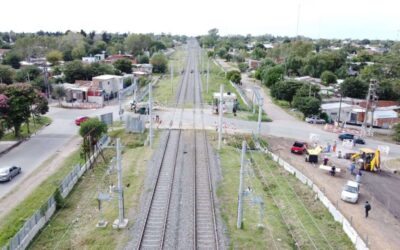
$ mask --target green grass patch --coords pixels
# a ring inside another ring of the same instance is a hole
[[[181,47],[176,50],[171,56],[169,60],[169,67],[172,63],[173,66],[174,76],[171,83],[170,67],[164,76],[159,80],[158,84],[154,87],[153,94],[153,99],[161,104],[172,106],[176,102],[175,98],[179,85],[181,78],[181,72],[185,67],[187,51]]]
[[[75,165],[79,163],[84,163],[80,156],[80,151],[76,151],[64,161],[62,165],[57,172],[44,181],[23,201],[0,221],[0,246],[5,245],[8,241],[11,238],[18,232],[23,225],[49,198],[55,191],[59,186],[62,179],[72,170]]]
[[[25,123],[22,124],[20,132],[20,138],[16,138],[14,132],[14,131],[9,132],[5,134],[3,138],[0,140],[5,141],[7,141],[21,139],[29,137],[30,135],[35,133],[42,128],[48,125],[52,122],[51,118],[50,118],[46,116],[41,116],[39,117],[34,119],[33,121],[33,118],[28,119],[30,120],[29,127],[29,132],[31,133],[28,133],[28,125]]]
[[[233,115],[233,113],[228,113],[224,114],[224,117],[230,118],[234,118],[243,120],[252,121],[258,121],[258,109],[253,115],[253,113],[249,111],[245,111],[239,110],[241,111],[237,111],[236,116]],[[263,112],[261,117],[261,121],[264,122],[272,122],[272,119],[268,117],[266,113],[264,112]]]
[[[57,211],[57,213],[31,245],[29,249],[123,249],[126,244],[131,238],[130,230],[116,230],[112,228],[112,223],[118,216],[118,204],[117,193],[112,193],[112,199],[102,203],[103,214],[101,217],[98,207],[97,197],[99,192],[107,193],[111,184],[117,185],[117,172],[112,170],[111,174],[106,174],[109,163],[102,163],[97,166],[85,174],[67,198],[65,207]],[[148,133],[142,134],[128,134],[122,129],[111,132],[110,137],[117,137],[121,138],[121,142],[124,147],[122,157],[124,194],[125,202],[125,216],[130,219],[129,224],[133,226],[135,213],[138,209],[140,194],[142,190],[147,168],[147,162],[150,160],[153,150],[143,145]],[[96,228],[96,224],[100,218],[107,220],[109,223],[107,227],[102,229]],[[111,149],[107,149],[106,154],[107,162],[113,156],[115,156],[115,150]],[[158,137],[156,132],[155,144],[158,144]]]
[[[341,225],[336,222],[320,201],[314,199],[315,195],[309,187],[303,184],[262,153],[256,152],[248,153],[246,157],[249,160],[245,167],[244,184],[246,190],[244,198],[243,229],[236,229],[237,207],[237,199],[239,182],[240,162],[240,142],[243,138],[229,139],[220,152],[220,159],[223,177],[217,193],[222,205],[222,216],[226,224],[230,240],[230,249],[265,249],[267,245],[272,249],[313,249],[315,244],[318,249],[327,249],[331,246],[335,249],[354,249],[353,245],[342,229]],[[258,225],[264,225],[263,229],[259,229]],[[246,138],[247,141],[251,142],[251,138]]]
[[[213,100],[213,93],[218,92],[219,94],[220,89],[220,85],[223,84],[224,86],[224,92],[230,92],[235,93],[238,99],[240,108],[245,110],[246,106],[236,90],[228,81],[225,76],[225,72],[218,66],[214,62],[203,55],[204,61],[204,70],[207,66],[207,60],[209,60],[210,73],[209,80],[209,90],[207,94],[207,90],[206,85],[207,83],[206,74],[202,74],[202,81],[203,85],[202,92],[204,102],[212,106]]]

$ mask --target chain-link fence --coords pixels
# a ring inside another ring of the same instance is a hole
[[[27,220],[18,233],[15,234],[13,238],[11,238],[7,245],[2,248],[2,250],[6,250],[25,249],[36,235],[50,219],[56,209],[55,193],[47,200],[47,202],[43,204],[41,208],[35,212],[33,216]],[[93,162],[94,158],[96,158],[102,149],[104,147],[108,145],[110,138],[106,135],[99,140],[98,146],[99,150],[96,151],[84,165],[76,165],[72,170],[61,182],[59,189],[61,195],[64,199],[68,195],[78,180],[83,175]]]

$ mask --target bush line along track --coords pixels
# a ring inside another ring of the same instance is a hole
[[[162,249],[165,245],[165,238],[171,201],[178,155],[181,147],[182,125],[182,120],[185,103],[194,103],[193,118],[194,123],[193,127],[195,130],[196,118],[196,109],[201,106],[202,132],[197,132],[194,130],[193,142],[194,154],[194,162],[184,167],[192,167],[194,163],[193,178],[193,249],[199,248],[218,249],[218,238],[214,206],[212,183],[209,160],[209,153],[206,133],[204,129],[203,113],[201,101],[201,85],[197,67],[197,57],[194,53],[198,47],[197,42],[194,49],[193,43],[190,44],[185,73],[182,78],[176,97],[177,102],[172,119],[169,124],[166,141],[162,150],[162,156],[158,166],[155,183],[150,195],[151,197],[146,207],[144,222],[141,227],[136,249]],[[179,121],[178,129],[173,129],[173,125],[175,121]],[[178,104],[180,112],[177,112]]]

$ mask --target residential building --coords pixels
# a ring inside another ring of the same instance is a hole
[[[261,61],[252,59],[248,59],[248,65],[250,70],[254,70],[260,67],[261,65]]]
[[[106,62],[104,63],[108,63],[111,64],[118,60],[123,59],[127,59],[131,61],[133,63],[131,64],[136,64],[136,60],[132,55],[126,54],[114,54],[116,55],[111,55],[107,57],[104,61]]]
[[[99,62],[105,59],[105,55],[103,54],[95,54],[97,55],[86,57],[82,57],[82,62],[87,63],[92,63]]]
[[[109,96],[116,96],[119,90],[123,89],[123,78],[122,76],[112,75],[100,75],[102,76],[93,77],[92,80],[93,86],[97,87],[100,90],[108,97]]]
[[[329,119],[332,121],[338,121],[339,119],[339,111],[340,113],[340,121],[345,122],[349,120],[352,110],[359,106],[353,105],[352,105],[342,102],[334,102],[332,103],[325,103],[321,105],[321,111],[327,114]]]

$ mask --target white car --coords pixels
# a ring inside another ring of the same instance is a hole
[[[304,120],[308,123],[315,124],[324,124],[326,123],[324,119],[319,118],[315,116],[310,116],[312,117],[308,117]]]
[[[360,184],[354,181],[347,181],[346,185],[343,188],[341,195],[341,199],[344,201],[352,203],[357,203],[359,197],[360,185]]]

